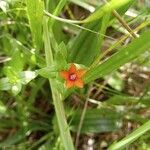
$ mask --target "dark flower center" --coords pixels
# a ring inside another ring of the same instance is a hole
[[[69,76],[69,80],[74,81],[75,81],[77,77],[76,74],[70,74]]]

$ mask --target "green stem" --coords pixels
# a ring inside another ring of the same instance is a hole
[[[59,128],[60,130],[60,134],[62,142],[64,146],[65,150],[74,150],[74,148],[72,140],[69,129],[69,127],[66,120],[65,112],[63,104],[62,97],[59,91],[57,90],[56,86],[57,82],[56,84],[55,80],[49,79],[50,84],[52,93],[53,101],[55,109],[57,119]],[[45,48],[46,60],[47,66],[50,66],[53,62],[53,56],[51,47],[50,43],[49,32],[47,24],[47,20],[45,16],[44,21],[43,29],[44,39],[44,44]]]

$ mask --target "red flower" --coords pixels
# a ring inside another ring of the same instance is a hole
[[[84,83],[82,79],[82,78],[86,71],[83,69],[77,69],[75,65],[73,64],[71,64],[70,68],[66,71],[61,71],[60,73],[61,77],[65,79],[66,80],[65,84],[67,88],[70,88],[75,86],[79,88],[83,88]]]

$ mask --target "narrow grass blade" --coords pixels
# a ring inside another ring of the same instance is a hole
[[[124,148],[128,145],[135,141],[135,140],[141,136],[145,133],[150,130],[150,120],[145,123],[140,127],[124,138],[120,141],[116,143],[111,145],[108,149],[109,150],[120,150]]]
[[[29,18],[29,22],[32,35],[34,44],[37,49],[39,50],[41,48],[42,44],[42,24],[43,16],[44,2],[41,0],[26,0],[27,8],[27,13]]]
[[[87,32],[89,31],[82,30],[77,36],[74,40],[75,41],[70,41],[72,42],[70,46],[69,45],[69,50],[70,54],[69,59],[70,62],[75,62],[80,64],[89,65],[90,65],[96,55],[98,54],[100,45],[100,35],[96,35],[93,33]],[[101,21],[97,21],[90,23],[85,26],[87,28],[94,31],[99,32],[101,27]],[[92,40],[92,44],[91,42]],[[86,59],[87,58],[89,59]]]
[[[110,2],[106,4],[102,7],[101,7],[98,9],[87,18],[84,20],[82,21],[85,22],[91,22],[100,18],[105,14],[110,13],[112,10],[117,9],[131,2],[132,1],[134,0],[120,0],[122,1],[111,0]]]
[[[60,1],[56,8],[55,7],[55,12],[54,10],[53,15],[57,16],[58,14],[59,16],[59,12],[60,13],[62,9],[65,5],[67,2],[67,0],[60,0]],[[55,19],[53,18],[52,17],[50,23],[51,25],[52,27],[55,22]]]

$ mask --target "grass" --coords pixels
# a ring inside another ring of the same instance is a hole
[[[149,119],[150,115],[149,111],[150,101],[150,72],[149,67],[150,45],[149,41],[150,37],[150,23],[149,2],[137,0],[136,4],[133,0],[126,0],[118,1],[112,0],[108,1],[86,0],[79,1],[71,0],[36,0],[18,0],[6,1],[2,0],[0,3],[0,99],[0,149],[5,150],[55,150],[82,150],[91,148],[95,150],[101,150],[105,149],[112,150],[128,149],[139,150],[148,150],[150,147],[149,138],[150,123]],[[84,83],[84,87],[80,89],[76,87],[67,88],[65,82],[75,82],[76,78],[72,81],[71,76],[65,80],[61,77],[60,72],[68,69],[71,64],[75,64],[78,69],[82,69],[86,71],[85,75],[81,79],[79,84]]]

